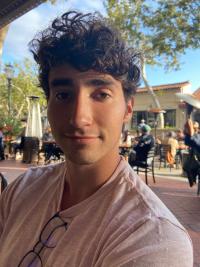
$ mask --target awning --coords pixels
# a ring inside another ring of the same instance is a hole
[[[43,2],[45,2],[45,0],[0,0],[0,28],[2,28],[17,18],[21,16],[29,11],[39,5]]]

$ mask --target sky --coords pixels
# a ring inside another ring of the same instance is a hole
[[[101,0],[69,0],[65,2],[64,0],[58,0],[56,5],[52,5],[48,3],[44,3],[12,22],[7,35],[4,45],[2,61],[4,64],[16,62],[22,62],[25,57],[32,58],[32,56],[28,49],[28,42],[33,39],[34,35],[39,31],[46,28],[55,17],[60,15],[68,10],[73,9],[80,10],[84,12],[94,11],[98,11],[105,14],[105,11]],[[148,80],[150,85],[156,85],[172,83],[177,83],[187,81],[191,82],[191,87],[190,91],[192,92],[200,87],[200,48],[195,50],[188,49],[185,55],[181,56],[180,60],[181,64],[181,69],[178,71],[165,72],[164,68],[158,67],[147,66],[146,71]]]

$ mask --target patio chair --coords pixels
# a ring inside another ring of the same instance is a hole
[[[137,160],[135,161],[133,166],[132,166],[135,171],[136,169],[137,175],[140,172],[144,172],[145,174],[145,181],[148,186],[148,173],[151,172],[153,179],[154,184],[155,182],[154,167],[155,148],[155,146],[153,146],[149,151],[147,154],[145,161],[139,161]]]
[[[54,144],[50,144],[48,149],[45,154],[45,164],[48,164],[52,162],[53,160],[53,162],[64,161],[64,154],[62,150],[60,148],[56,143],[52,143]]]

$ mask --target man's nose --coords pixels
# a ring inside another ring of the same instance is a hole
[[[89,95],[88,96],[86,92],[79,92],[75,97],[73,104],[72,109],[70,120],[70,124],[75,128],[81,128],[87,126],[89,126],[92,122],[92,112],[91,101]]]

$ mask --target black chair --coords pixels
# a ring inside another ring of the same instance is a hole
[[[141,161],[135,160],[132,166],[131,161],[129,161],[129,164],[136,170],[137,174],[140,172],[144,172],[145,174],[145,181],[148,186],[148,175],[147,177],[148,172],[151,172],[152,174],[154,184],[155,182],[154,167],[155,148],[155,146],[154,145],[149,151],[147,154],[145,161]],[[130,152],[129,157],[131,157],[131,153],[133,153],[134,152]]]
[[[1,184],[0,182],[1,186],[1,194],[5,188],[6,188],[8,184],[7,180],[1,172],[0,173],[0,178]]]
[[[49,146],[47,150],[45,152],[45,164],[48,164],[52,162],[50,161],[52,161],[56,162],[62,160],[60,161],[64,161],[64,154],[62,150],[60,148],[56,143],[51,143],[53,144],[49,144]]]

